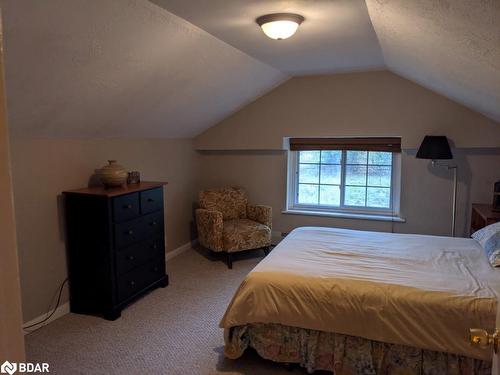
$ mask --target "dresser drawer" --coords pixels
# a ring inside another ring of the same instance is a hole
[[[134,245],[130,246],[121,250],[116,253],[116,266],[117,274],[121,275],[129,271],[146,262],[149,258],[145,252],[147,248],[146,244],[141,243]]]
[[[143,231],[146,236],[150,236],[160,232],[163,232],[164,228],[164,215],[163,211],[162,211],[142,216],[143,222]]]
[[[136,219],[114,225],[115,231],[114,235],[116,248],[121,248],[129,246],[155,234],[163,233],[164,226],[163,211],[159,211],[154,213],[142,216]]]
[[[159,188],[153,189],[140,192],[141,212],[143,214],[149,213],[162,209],[163,205],[163,189]]]
[[[148,254],[148,259],[159,257],[165,258],[165,249],[164,234],[162,231],[161,234],[159,234],[146,241],[145,240],[146,246],[145,252]]]
[[[161,258],[156,258],[123,275],[118,277],[117,283],[118,289],[118,300],[121,302],[139,292],[153,283],[161,279],[165,274],[165,264],[164,259],[160,257]]]
[[[121,275],[141,265],[150,259],[157,257],[161,257],[164,253],[164,240],[163,235],[160,235],[155,238],[147,239],[137,244],[122,249],[116,253],[116,262],[117,274]]]
[[[120,222],[132,219],[138,216],[140,212],[139,201],[139,193],[133,193],[113,198],[113,221]]]
[[[143,217],[137,219],[114,225],[114,229],[115,247],[119,248],[128,246],[138,242],[143,239],[147,236],[145,229]]]

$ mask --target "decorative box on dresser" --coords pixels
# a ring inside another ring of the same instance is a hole
[[[493,206],[490,204],[472,204],[471,225],[471,234],[476,231],[484,227],[489,225],[500,221],[500,212],[493,210]]]
[[[166,272],[163,191],[164,182],[142,182],[117,188],[92,187],[62,192],[65,197],[67,246],[69,265],[70,307],[72,312],[103,315],[105,319],[114,320],[120,317],[123,308],[138,297],[159,286],[164,287],[168,286],[168,276]]]

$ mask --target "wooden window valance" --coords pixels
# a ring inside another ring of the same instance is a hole
[[[353,150],[374,151],[397,152],[401,152],[401,138],[397,137],[352,137],[350,138],[290,138],[290,150],[294,151],[307,150]]]

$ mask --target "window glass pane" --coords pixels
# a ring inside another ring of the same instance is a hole
[[[336,184],[340,185],[341,181],[341,166],[339,165],[321,165],[321,184]]]
[[[340,187],[338,186],[334,186],[322,185],[324,186],[320,186],[320,204],[322,205],[339,206],[340,204]]]
[[[332,164],[339,164],[341,163],[342,155],[342,151],[338,150],[339,151],[334,150],[336,151],[321,151],[321,163]]]
[[[299,162],[302,163],[319,163],[320,161],[320,151],[299,151]]]
[[[377,166],[368,166],[368,186],[376,186],[391,187],[391,167]]]
[[[391,165],[392,163],[392,153],[390,152],[369,152],[368,162],[369,164],[384,165]]]
[[[319,183],[319,164],[299,164],[299,183]]]
[[[368,187],[367,190],[367,207],[386,208],[390,208],[390,188],[378,188]]]
[[[318,186],[320,185],[315,185],[299,184],[298,197],[298,203],[301,204],[312,204],[317,205],[318,203]]]
[[[386,210],[391,209],[392,170],[393,154],[389,152],[346,150],[312,150],[310,151],[298,151],[297,160],[298,174],[296,182],[296,191],[297,195],[293,198],[298,205],[310,206],[327,209],[334,208],[342,209],[341,205],[345,205],[347,209],[355,207],[360,209],[367,208]]]
[[[365,166],[353,166],[347,165],[345,169],[345,181],[346,185],[356,185],[365,186],[366,184],[366,179],[367,167]]]
[[[367,164],[367,156],[368,152],[366,151],[347,151],[346,154],[346,163],[349,164]]]
[[[345,189],[344,204],[350,206],[365,206],[365,202],[366,188],[364,187],[360,187],[346,186]]]

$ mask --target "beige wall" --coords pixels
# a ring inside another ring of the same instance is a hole
[[[3,72],[2,43],[0,34],[0,364],[7,360],[17,362],[24,360],[24,339],[22,331],[22,320],[20,290],[18,260],[16,240],[16,229],[14,215],[10,156],[9,151],[9,140],[6,119]]]
[[[116,159],[129,170],[139,170],[142,180],[167,181],[165,201],[166,219],[167,252],[190,241],[190,228],[193,201],[195,197],[198,155],[194,152],[191,140],[41,140],[12,138],[12,157],[14,192],[19,250],[24,321],[28,321],[48,311],[51,302],[61,283],[67,275],[64,235],[63,207],[61,197],[62,191],[86,186],[95,169],[105,165],[107,159]],[[62,303],[67,301],[69,296],[65,293]]]
[[[458,164],[459,184],[457,233],[467,235],[471,202],[491,203],[493,183],[500,179],[500,125],[483,116],[392,73],[382,71],[294,78],[194,139],[197,149],[201,150],[202,187],[237,185],[247,187],[252,201],[272,205],[274,210],[274,230],[287,231],[301,225],[320,225],[346,227],[360,229],[436,234],[449,234],[451,225],[452,174],[445,169],[431,168],[428,161],[415,159],[414,153],[425,134],[445,134],[459,149],[453,149],[455,156],[453,163]],[[402,170],[401,214],[407,223],[391,223],[376,221],[341,219],[283,214],[286,190],[286,152],[281,150],[284,137],[291,136],[358,136],[390,135],[401,136],[403,141]]]
[[[449,235],[451,226],[452,188],[452,174],[445,169],[431,168],[429,161],[417,159],[405,152],[402,155],[402,164],[401,215],[406,219],[406,223],[391,223],[379,221],[331,218],[297,215],[281,214],[285,204],[287,163],[286,151],[228,151],[218,152],[208,151],[202,153],[201,179],[203,188],[223,186],[242,186],[246,188],[253,203],[266,204],[273,206],[273,230],[287,232],[298,226],[312,225],[342,227],[356,229],[444,235]],[[459,167],[459,184],[457,226],[457,234],[462,235],[468,234],[470,211],[470,203],[491,203],[493,195],[493,182],[500,180],[500,148],[483,150],[474,149],[460,150],[453,150]]]
[[[196,147],[201,150],[254,149],[266,150],[281,149],[283,137],[290,136],[402,136],[403,148],[417,148],[424,134],[446,135],[459,147],[500,147],[500,124],[448,99],[394,74],[386,71],[369,72],[293,78],[197,137],[195,141]]]

